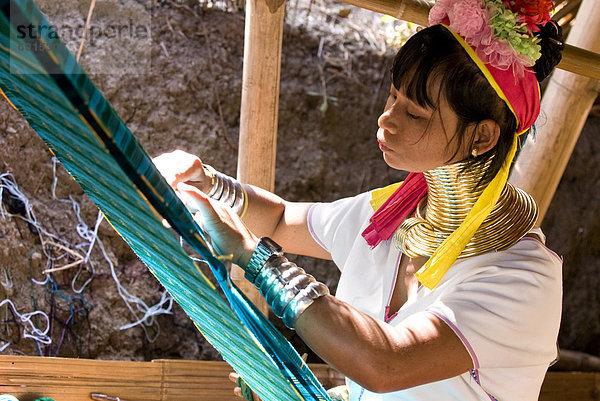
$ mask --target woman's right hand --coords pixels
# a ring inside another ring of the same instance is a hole
[[[166,181],[175,189],[179,183],[186,183],[194,186],[206,194],[211,190],[212,184],[212,176],[206,171],[200,158],[196,156],[181,150],[176,150],[169,153],[165,153],[153,158],[153,162]]]

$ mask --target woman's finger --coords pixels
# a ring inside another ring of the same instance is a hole
[[[180,182],[191,180],[199,180],[203,183],[205,176],[202,161],[196,156],[180,150],[175,150],[177,151],[163,154],[157,157],[153,158],[153,162],[159,171],[171,186],[175,187]]]
[[[213,203],[207,195],[193,186],[183,183],[177,184],[177,189],[180,193],[183,200],[190,209],[194,209],[193,212],[201,212],[205,223],[212,226],[217,226],[224,223],[233,228],[237,225],[233,220],[232,214],[227,212],[222,206]]]
[[[236,396],[240,398],[243,398],[241,390],[241,387],[237,386],[237,382],[240,376],[235,372],[231,372],[228,377],[230,381],[236,384],[236,386],[233,391]]]
[[[260,399],[250,388],[236,372],[231,372],[228,377],[230,381],[231,381],[237,385],[234,389],[234,393],[235,395],[248,401],[260,401]]]
[[[236,372],[231,372],[228,377],[231,382],[236,383],[237,383],[237,378],[238,380],[239,376]]]
[[[210,203],[208,196],[206,195],[195,187],[184,183],[179,183],[176,187],[179,196],[189,210],[193,213],[200,211],[205,212],[214,212],[214,209]]]

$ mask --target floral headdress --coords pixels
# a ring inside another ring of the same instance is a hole
[[[429,14],[429,25],[445,24],[454,32],[461,36],[475,51],[480,60],[502,70],[512,69],[515,76],[519,77],[523,76],[525,68],[533,66],[541,54],[538,37],[534,37],[531,33],[538,30],[537,25],[546,23],[550,18],[550,12],[553,7],[552,1],[512,0],[437,0]]]

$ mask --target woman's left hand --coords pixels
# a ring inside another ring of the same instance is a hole
[[[236,386],[234,389],[234,393],[236,396],[248,401],[262,401],[247,385],[236,372],[229,373],[229,380],[236,384]]]
[[[200,210],[195,216],[196,221],[204,228],[211,240],[214,248],[216,252],[223,256],[232,255],[230,260],[234,263],[242,267],[247,266],[252,254],[255,250],[258,239],[244,224],[236,213],[227,208],[215,201],[213,201],[205,194],[193,186],[181,183],[177,184],[177,190],[189,197],[193,197],[195,206]]]

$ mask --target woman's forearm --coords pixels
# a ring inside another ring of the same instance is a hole
[[[312,238],[306,224],[310,204],[287,203],[271,194],[251,188],[248,195],[248,216],[254,232],[241,222],[237,216],[222,206],[216,207],[216,203],[194,187],[188,185],[177,188],[197,198],[205,227],[211,236],[215,248],[234,252],[234,261],[251,273],[250,279],[266,296],[275,313],[283,319],[285,324],[295,329],[307,344],[326,361],[356,382],[374,392],[388,392],[459,375],[473,366],[470,355],[457,335],[438,317],[426,311],[412,315],[395,326],[380,321],[329,295],[325,287],[277,251],[265,260],[259,260],[257,266],[251,263],[259,235],[270,235],[289,251],[308,255],[324,251]]]
[[[307,223],[308,212],[312,203],[294,202],[288,202],[273,193],[251,185],[243,184],[248,196],[247,210],[242,219],[248,228],[258,237],[266,236],[271,238],[284,248],[286,252],[295,254],[315,257],[323,259],[331,259],[330,254],[314,241],[309,231]]]
[[[285,212],[286,202],[280,197],[268,191],[252,185],[246,184],[242,184],[246,190],[247,198],[246,210],[241,220],[247,225],[250,230],[260,237],[265,236],[273,236]]]
[[[353,381],[373,392],[390,392],[462,374],[472,367],[472,360],[458,336],[438,317],[427,312],[420,313],[403,321],[401,325],[392,326],[363,313],[332,296],[325,296],[317,300],[298,318],[296,329],[301,338],[324,360]]]

